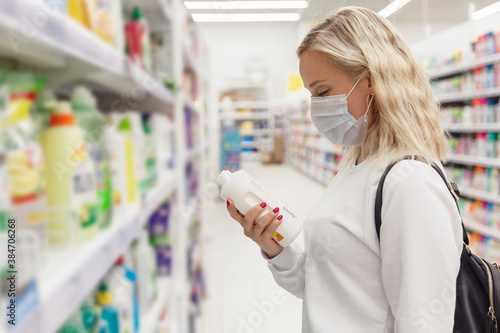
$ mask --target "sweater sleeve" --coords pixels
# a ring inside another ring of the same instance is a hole
[[[261,250],[261,254],[268,262],[268,266],[277,284],[292,294],[299,298],[302,298],[305,283],[304,282],[305,251],[298,245],[294,243],[284,248],[281,253],[274,258],[270,259],[265,252]]]
[[[385,290],[395,322],[395,333],[424,332],[429,333],[448,332],[453,331],[456,294],[456,279],[459,271],[462,246],[462,232],[458,210],[456,204],[439,174],[427,164],[414,161],[402,161],[395,166],[388,175],[384,184],[380,244],[382,264],[382,277]]]

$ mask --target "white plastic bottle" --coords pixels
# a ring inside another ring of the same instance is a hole
[[[258,216],[257,221],[266,214],[278,206],[279,214],[283,215],[282,223],[278,227],[273,237],[281,246],[285,247],[291,244],[300,233],[304,224],[304,220],[267,190],[244,171],[240,170],[234,173],[224,170],[218,175],[217,180],[221,188],[221,197],[225,200],[231,199],[234,203],[235,207],[244,215],[254,206],[263,202],[267,204],[266,209]]]

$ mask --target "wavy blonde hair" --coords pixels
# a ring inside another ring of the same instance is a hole
[[[305,51],[319,51],[327,54],[331,65],[342,70],[355,80],[368,70],[375,93],[371,109],[373,113],[373,121],[363,145],[370,156],[377,154],[379,162],[391,162],[405,155],[419,155],[427,162],[445,159],[447,149],[445,135],[439,121],[439,105],[432,92],[429,77],[424,69],[416,62],[403,38],[388,20],[367,9],[358,7],[345,7],[315,26],[306,36],[297,50],[299,58]],[[344,163],[361,154],[361,146],[349,148],[343,159]]]

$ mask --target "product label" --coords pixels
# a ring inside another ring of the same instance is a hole
[[[276,231],[272,234],[272,237],[276,239],[279,243],[280,242],[285,238],[283,236]]]
[[[97,203],[95,171],[93,167],[92,162],[87,154],[85,153],[82,160],[76,165],[72,179],[72,183],[73,203],[80,221],[82,228],[87,228],[95,224],[97,219]]]
[[[45,196],[44,167],[44,162],[41,150],[38,146],[32,146],[25,149],[9,152],[7,159],[7,170],[12,206],[13,210],[18,210],[17,214],[19,218],[31,225],[42,223],[46,221],[46,213],[43,200]]]

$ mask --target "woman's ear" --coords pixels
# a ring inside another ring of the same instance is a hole
[[[371,72],[368,70],[366,75],[368,80],[368,87],[370,94],[371,95],[375,95],[375,90],[374,90],[372,81]]]

